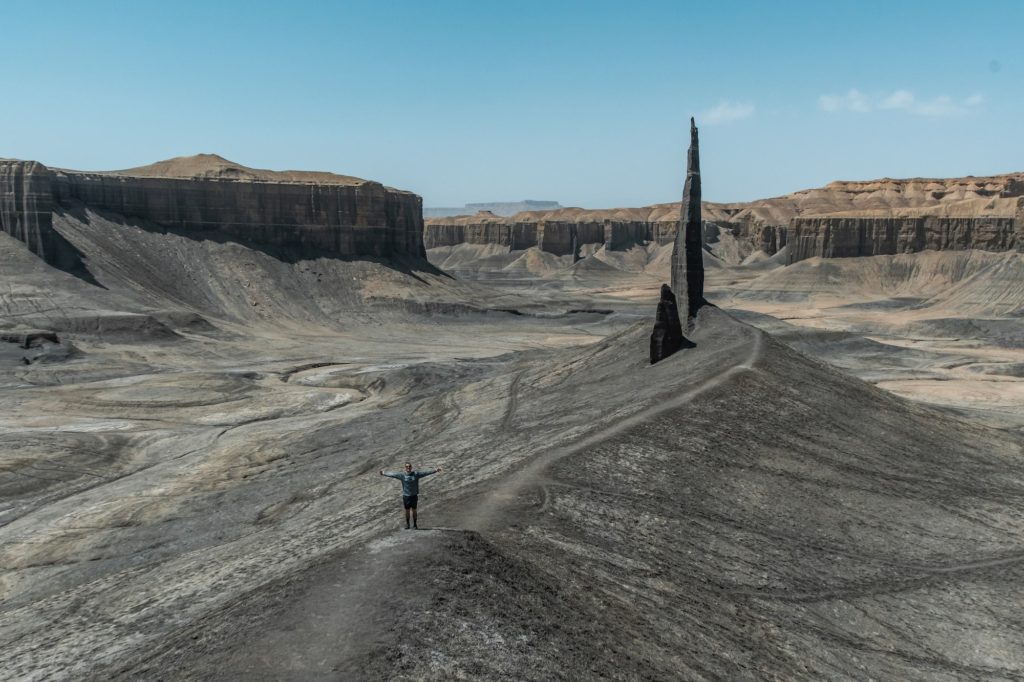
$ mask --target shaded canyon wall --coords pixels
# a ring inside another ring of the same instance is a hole
[[[425,225],[424,242],[426,249],[462,244],[493,244],[507,247],[511,250],[519,250],[535,247],[558,256],[578,253],[578,248],[586,244],[600,244],[609,250],[623,251],[635,246],[653,242],[664,245],[674,243],[679,220],[619,220],[611,219],[596,221],[547,220],[498,222],[493,220],[446,222],[442,219],[432,219]],[[716,221],[702,221],[705,243],[715,243],[724,231],[743,239],[749,239],[757,248],[773,254],[786,244],[786,227],[764,226]]]
[[[788,263],[814,257],[830,258],[892,254],[932,250],[951,250],[1024,251],[1024,202],[1021,198],[1015,216],[819,217],[796,217],[783,224],[706,220],[702,222],[704,244],[715,244],[724,232],[748,244],[751,250],[773,255],[789,244],[786,257]],[[572,245],[603,244],[607,249],[619,251],[651,242],[672,244],[679,220],[640,221],[611,219],[576,223],[556,220],[497,222],[493,221],[447,223],[435,218],[425,226],[424,242],[427,249],[464,243],[502,245],[514,250],[537,247],[557,255],[574,253]]]
[[[51,171],[45,166],[37,162],[0,159],[0,230],[23,243],[34,253],[52,265],[65,269],[73,269],[80,265],[78,253],[52,226],[52,217],[54,206]]]
[[[790,223],[787,262],[791,263],[816,256],[828,258],[879,255],[916,252],[926,250],[960,250],[975,249],[991,251],[1024,250],[1024,200],[1021,200],[1015,217],[985,216],[969,217],[927,216],[894,218],[878,217],[822,217],[794,218]]]
[[[85,207],[201,236],[214,233],[258,246],[308,248],[328,256],[424,256],[421,197],[370,181],[351,185],[227,180],[214,178],[171,178],[139,177],[49,169],[37,162],[4,160],[0,162],[0,229],[25,243],[33,252],[55,265],[59,257],[61,236],[52,228],[52,212]]]

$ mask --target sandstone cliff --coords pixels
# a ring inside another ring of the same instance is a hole
[[[81,265],[77,252],[52,226],[52,214],[54,206],[51,181],[52,173],[47,167],[38,162],[0,159],[0,230],[25,243],[31,251],[51,264],[66,270],[75,269]]]
[[[900,217],[825,217],[793,218],[788,229],[790,248],[787,253],[787,262],[794,262],[815,256],[828,257],[844,257],[906,253],[928,250],[954,250],[977,249],[993,251],[1024,250],[1023,222],[1013,217],[989,216],[963,217],[938,216]]]
[[[262,248],[295,247],[330,256],[423,257],[422,201],[417,195],[357,178],[326,173],[295,171],[276,172],[244,167],[212,154],[173,159],[137,169],[102,173],[52,169],[31,161],[0,161],[0,228],[27,244],[32,251],[52,263],[58,257],[60,237],[52,228],[51,213],[84,207],[200,236],[211,235],[242,241]]]
[[[998,251],[1024,248],[1024,173],[979,178],[882,180],[860,182],[842,181],[780,197],[742,203],[702,202],[704,241],[713,246],[723,234],[742,242],[748,250],[774,254],[790,243],[795,244],[787,253],[789,262],[815,256],[830,257],[887,254],[934,249],[980,249]],[[592,210],[574,208],[520,213],[507,219],[489,213],[427,220],[424,240],[427,248],[467,243],[495,243],[518,249],[552,244],[552,252],[563,256],[575,235],[576,247],[598,242],[610,250],[624,250],[639,243],[671,243],[677,229],[680,203],[668,203],[639,208]]]
[[[498,244],[516,250],[537,247],[556,255],[578,254],[579,247],[585,244],[601,243],[613,250],[624,250],[634,245],[654,241],[663,244],[672,243],[678,221],[666,220],[653,221],[640,217],[633,219],[616,216],[606,217],[611,211],[584,211],[580,209],[549,212],[525,212],[508,219],[489,212],[480,212],[473,216],[428,220],[425,227],[424,244],[427,249],[464,243],[479,244]]]

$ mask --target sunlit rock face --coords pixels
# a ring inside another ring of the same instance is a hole
[[[841,257],[896,254],[929,250],[954,250],[1021,251],[1024,246],[1024,174],[940,179],[885,179],[866,181],[839,181],[777,197],[737,203],[699,202],[704,247],[730,264],[739,264],[746,257],[759,251],[770,256],[793,244],[782,259],[790,263],[813,257]],[[535,247],[564,256],[575,234],[577,249],[593,243],[610,251],[625,251],[637,245],[671,244],[680,228],[685,202],[633,208],[587,209],[562,207],[553,210],[522,212],[508,218],[484,211],[472,216],[436,217],[425,222],[426,249],[453,246],[464,243],[501,245],[513,251]],[[728,245],[724,250],[720,241],[723,234]]]
[[[1023,250],[1024,244],[1020,232],[1024,227],[1020,220],[1005,216],[964,217],[960,216],[919,216],[915,217],[838,217],[796,218],[791,221],[789,232],[790,248],[787,259],[790,263],[814,257],[832,258],[898,254],[932,250],[959,250],[978,249],[990,251]]]

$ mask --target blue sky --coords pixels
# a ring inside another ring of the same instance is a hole
[[[175,156],[211,151],[246,165],[264,168],[326,170],[369,178],[423,194],[427,207],[531,198],[589,207],[632,206],[676,200],[681,191],[688,119],[695,114],[701,129],[705,198],[724,201],[773,196],[839,179],[976,175],[1024,170],[1024,2],[877,2],[386,2],[18,2],[0,0],[3,64],[0,74],[0,156],[36,159],[49,165],[92,170],[125,168]]]

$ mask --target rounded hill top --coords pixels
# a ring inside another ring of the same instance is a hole
[[[297,171],[291,170],[277,171],[247,167],[224,158],[216,154],[196,154],[198,155],[177,157],[157,162],[149,165],[128,169],[104,172],[103,174],[137,177],[175,178],[186,179],[206,179],[335,185],[360,185],[369,181],[357,177],[317,171]]]

